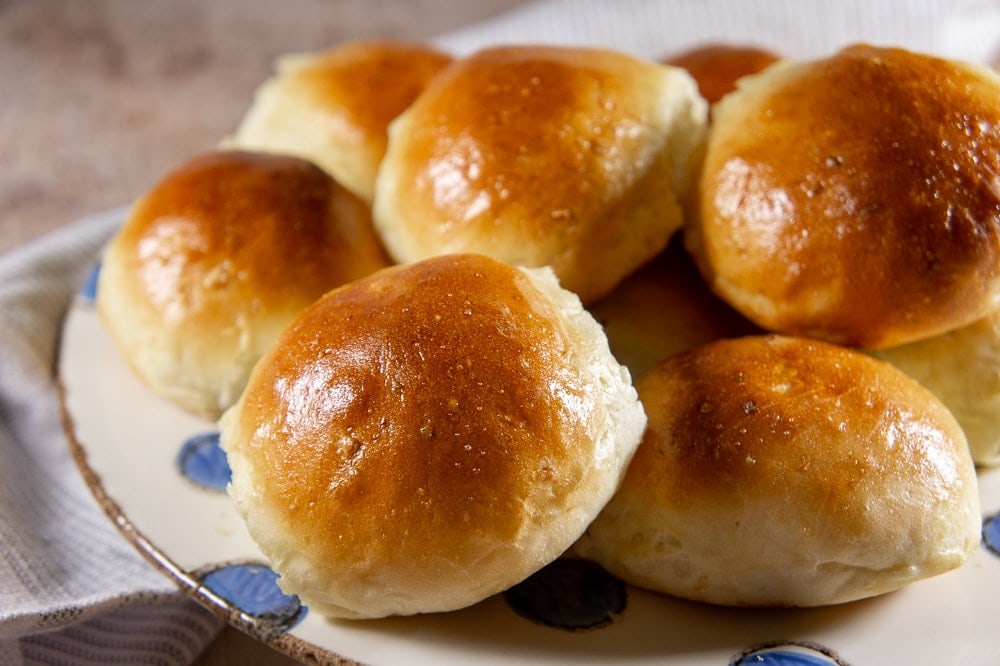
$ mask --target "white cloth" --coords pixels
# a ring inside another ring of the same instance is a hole
[[[486,23],[455,32],[438,41],[460,55],[490,43],[520,43],[543,42],[556,44],[601,45],[624,50],[646,58],[656,58],[704,43],[750,44],[769,48],[791,57],[812,57],[827,54],[844,45],[857,42],[908,47],[915,50],[977,62],[988,62],[1000,56],[1000,3],[993,0],[733,0],[549,0],[524,6]]]
[[[72,294],[80,287],[119,215],[98,216],[44,238],[0,259],[0,454],[0,664],[99,664],[117,661],[169,664],[189,664],[219,631],[222,622],[182,594],[173,582],[146,562],[118,532],[94,500],[72,460],[62,428],[53,371],[61,317]]]
[[[108,521],[84,485],[69,454],[61,425],[53,371],[61,318],[66,305],[97,258],[117,215],[91,218],[0,258],[0,539],[0,664],[141,662],[163,664],[188,664],[216,634],[220,622],[177,592],[173,583],[141,558]],[[653,58],[706,42],[753,43],[795,57],[812,57],[856,41],[898,45],[966,60],[989,61],[1000,55],[1000,4],[995,0],[851,0],[830,3],[813,0],[630,0],[549,0],[524,7],[494,20],[441,38],[437,43],[460,54],[486,44],[536,42],[603,45]]]

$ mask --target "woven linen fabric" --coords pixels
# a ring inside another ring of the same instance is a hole
[[[98,257],[99,251],[122,214],[115,212],[88,219],[0,258],[0,449],[0,663],[7,665],[46,663],[98,664],[123,659],[165,664],[189,664],[221,628],[221,621],[181,593],[172,581],[144,560],[118,532],[92,497],[70,455],[61,422],[54,370],[59,330],[65,308]]]
[[[658,58],[703,44],[718,43],[762,46],[790,57],[803,58],[826,55],[846,45],[861,42],[906,48],[976,62],[994,62],[1000,55],[1000,4],[992,0],[844,0],[824,3],[814,0],[649,0],[550,0],[522,6],[494,20],[443,36],[438,43],[460,55],[492,43],[596,45],[619,49],[647,58]]]
[[[0,603],[0,664],[15,666],[58,663],[91,664],[114,662],[182,664],[191,662],[219,631],[220,621],[178,592],[172,581],[145,561],[117,531],[91,496],[73,462],[61,427],[55,371],[55,356],[63,313],[122,214],[113,210],[62,230],[0,258]],[[537,43],[601,45],[659,58],[705,42],[754,43],[791,56],[813,56],[859,41],[896,45],[984,63],[1000,56],[1000,5],[980,0],[849,0],[837,3],[794,0],[703,0],[695,3],[682,0],[551,0],[538,2],[434,41],[460,55],[490,43]]]

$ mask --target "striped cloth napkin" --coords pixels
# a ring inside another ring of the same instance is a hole
[[[62,314],[107,240],[121,211],[87,219],[0,258],[0,594],[0,664],[18,666],[25,664],[190,663],[218,632],[221,622],[177,591],[173,582],[142,559],[120,535],[92,498],[71,459],[61,426],[54,366]],[[902,46],[966,60],[992,62],[1000,55],[1000,5],[991,0],[848,0],[838,3],[809,0],[630,0],[548,0],[527,5],[481,25],[472,26],[434,41],[458,55],[495,42],[604,45],[655,59],[705,42],[754,43],[793,57],[819,55],[858,40]]]
[[[54,373],[55,355],[62,313],[96,259],[120,214],[110,214],[88,219],[27,246],[0,259],[0,453],[0,665],[137,663],[184,664],[192,662],[221,628],[221,621],[187,598],[172,581],[149,565],[119,533],[96,503],[71,459],[61,423]]]

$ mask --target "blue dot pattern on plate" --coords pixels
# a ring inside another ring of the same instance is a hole
[[[188,438],[182,445],[176,459],[180,473],[191,482],[208,489],[213,490],[224,491],[231,478],[231,471],[225,453],[219,445],[219,432],[206,432]]]
[[[287,631],[305,617],[307,610],[301,603],[298,597],[284,594],[276,583],[278,576],[270,567],[259,564],[230,564],[212,570],[201,579],[204,587],[253,620],[257,631],[263,634],[271,634]]]
[[[984,546],[994,555],[1000,556],[1000,513],[989,516],[984,519],[982,534],[982,541]]]
[[[568,558],[557,560],[503,593],[504,599],[513,610],[523,617],[548,626],[570,630],[594,629],[608,625],[624,611],[626,603],[626,589],[624,583],[612,576],[597,564],[586,560]]]
[[[88,305],[93,305],[96,299],[97,285],[100,272],[100,264],[98,263],[90,271],[80,289],[78,294],[81,301]]]
[[[843,666],[844,662],[831,651],[819,645],[804,643],[789,642],[756,647],[746,651],[730,662],[730,666],[747,666],[751,665],[772,666]]]

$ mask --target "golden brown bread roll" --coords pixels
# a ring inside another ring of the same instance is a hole
[[[548,46],[509,46],[485,49],[457,61],[440,73],[418,98],[391,126],[389,145],[377,178],[374,212],[376,224],[393,259],[403,263],[450,252],[478,252],[518,265],[552,267],[563,285],[589,303],[606,293],[626,275],[659,252],[683,222],[678,199],[691,177],[692,154],[703,141],[707,107],[688,73],[607,50]]]
[[[388,261],[372,228],[369,207],[312,164],[298,158],[233,151],[203,153],[174,169],[134,204],[125,223],[104,251],[96,302],[106,329],[133,370],[157,393],[190,411],[215,418],[238,397],[253,365],[281,331],[304,307],[333,287],[388,265]]]
[[[436,73],[451,61],[451,56],[424,45],[383,40],[347,42],[322,52],[285,55],[277,61],[275,75],[258,89],[252,104],[230,141],[236,147],[298,155],[314,162],[326,170],[347,188],[369,203],[372,199],[375,176],[385,150],[388,124],[407,107]]]
[[[978,546],[981,524],[976,475],[962,431],[948,410],[922,386],[885,362],[833,345],[780,336],[754,336],[715,342],[667,359],[637,383],[650,422],[618,493],[588,530],[576,549],[632,584],[689,599],[737,606],[809,606],[839,603],[880,594],[960,566]]]
[[[770,50],[755,46],[734,44],[712,43],[698,46],[665,58],[663,63],[680,67],[688,71],[697,82],[700,93],[711,105],[736,88],[736,82],[743,77],[760,71],[780,60],[780,56]]]
[[[698,221],[688,227],[687,242],[714,291],[764,328],[868,348],[890,347],[966,325],[995,309],[1000,295],[1000,110],[1000,76],[987,68],[895,49],[858,45],[816,61],[779,63],[742,81],[740,87],[715,106],[700,185]]]
[[[659,256],[626,278],[608,295],[588,308],[604,328],[612,351],[622,364],[628,367],[633,378],[637,379],[666,357],[717,339],[745,335],[761,331],[710,292],[679,238],[675,238]]]
[[[221,419],[221,439],[233,471],[230,493],[251,534],[280,576],[278,584],[324,615],[357,618],[442,611],[467,606],[517,583],[567,550],[612,495],[642,434],[646,419],[628,374],[612,357],[601,329],[572,293],[561,289],[549,269],[519,269],[479,255],[449,255],[384,270],[332,291],[306,310],[284,333],[257,367],[241,400]]]
[[[875,355],[899,368],[930,390],[948,407],[965,432],[973,459],[978,465],[993,466],[1000,464],[1000,309],[981,319],[955,330],[908,344],[877,351]]]

